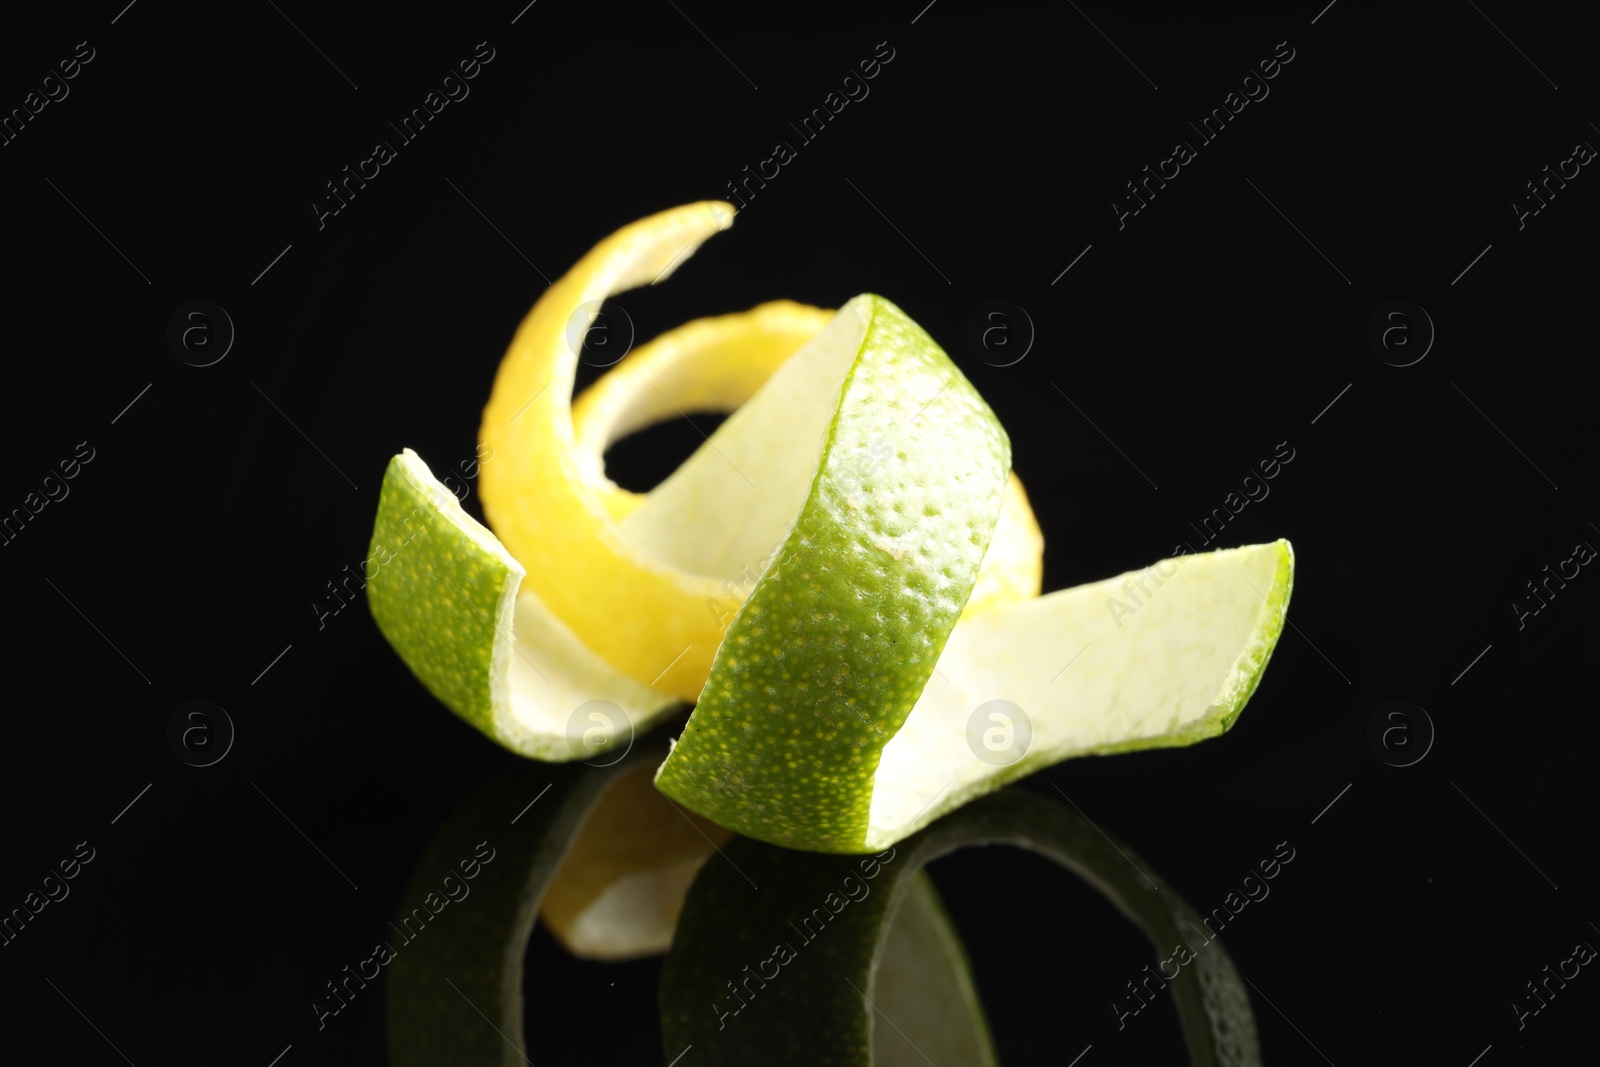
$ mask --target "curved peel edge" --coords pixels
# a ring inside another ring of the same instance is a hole
[[[391,459],[383,481],[369,558],[379,569],[366,580],[369,607],[382,634],[429,691],[456,714],[506,748],[525,756],[556,762],[590,757],[644,732],[678,704],[677,696],[642,685],[612,669],[585,645],[530,592],[517,592],[526,571],[490,531],[467,513],[415,452],[408,449]],[[582,731],[574,739],[567,725],[572,712],[592,700],[608,700],[626,715],[628,723],[612,723],[603,739]]]
[[[961,937],[926,870],[918,870],[887,924],[871,967],[872,1010],[891,1024],[880,1024],[875,1017],[872,1035],[872,1067],[915,1067],[928,1062],[960,1063],[972,1067],[999,1067],[992,1034]]]
[[[1294,553],[1288,540],[1280,541],[1175,558],[1172,575],[1150,568],[995,609],[957,626],[933,678],[902,730],[885,745],[877,770],[870,828],[859,852],[884,848],[978,796],[1068,758],[1184,746],[1228,731],[1260,682],[1283,628],[1293,583]],[[1009,701],[1015,708],[996,707],[1000,714],[1026,720],[1032,737],[1012,762],[988,763],[973,746],[968,722],[991,700]]]
[[[659,790],[738,833],[790,847],[842,852],[863,852],[878,752],[912,712],[975,586],[1007,501],[1010,440],[976,389],[925,331],[888,300],[866,293],[845,304],[835,323],[858,323],[850,344],[828,347],[828,396],[812,391],[832,409],[800,508],[767,569],[733,618],[691,720],[655,779]],[[1012,511],[1032,521],[1023,504],[1019,485]],[[745,407],[718,430],[722,434],[753,407]],[[1017,550],[1011,545],[995,555],[1001,561]]]
[[[560,880],[563,863],[584,835],[593,809],[621,777],[660,758],[655,741],[644,742],[610,766],[567,765],[541,768],[522,762],[494,777],[453,808],[423,848],[393,917],[395,936],[385,943],[383,994],[391,1067],[478,1067],[527,1063],[526,1050],[541,1064],[550,1039],[543,1031],[552,1020],[540,1011],[552,978],[544,968],[527,966],[530,939],[543,901]],[[593,1060],[604,1061],[609,1050],[604,1033],[586,1037]],[[525,1032],[525,1017],[537,1024]]]
[[[578,958],[603,961],[631,960],[664,953],[670,942],[687,890],[703,863],[733,836],[728,830],[676,807],[653,787],[654,762],[640,759],[614,780],[592,809],[547,890],[540,913],[549,932],[567,951]]]
[[[571,405],[578,359],[567,338],[592,323],[600,302],[616,293],[665,279],[708,238],[732,225],[734,208],[724,201],[706,201],[665,211],[625,226],[600,242],[542,294],[518,329],[500,365],[480,430],[480,441],[492,449],[497,462],[483,467],[478,484],[486,517],[506,546],[528,569],[524,581],[586,646],[627,677],[692,700],[700,692],[723,629],[706,611],[704,602],[721,594],[718,580],[671,567],[630,545],[617,530],[603,487],[589,482],[576,451]]]

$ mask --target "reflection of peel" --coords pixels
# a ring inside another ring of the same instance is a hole
[[[937,1062],[985,1067],[996,1067],[998,1062],[989,1028],[959,935],[927,875],[920,870],[910,877],[911,887],[889,923],[872,990],[870,1007],[880,1019],[892,1019],[907,1032],[901,1035],[891,1025],[876,1025],[873,1034],[873,1067],[912,1067],[925,1062],[924,1052]]]
[[[631,763],[600,798],[547,891],[541,914],[552,934],[573,954],[588,959],[619,960],[660,954],[667,949],[688,887],[714,848],[726,844],[732,833],[692,813],[674,811],[673,805],[653,788],[651,759]]]
[[[483,1067],[543,1060],[529,1050],[523,1033],[525,953],[533,926],[543,910],[553,935],[576,954],[592,958],[623,959],[660,952],[668,941],[693,869],[713,848],[696,828],[723,842],[728,833],[699,820],[689,824],[649,784],[650,773],[663,754],[654,742],[643,744],[613,768],[535,765],[488,783],[459,806],[430,841],[414,871],[396,916],[402,922],[463,856],[470,856],[481,841],[494,849],[494,862],[482,865],[465,898],[448,906],[411,939],[401,944],[385,971],[390,1062],[396,1067]],[[527,995],[537,1000],[536,979]]]
[[[907,908],[923,866],[938,857],[970,845],[1010,844],[1043,854],[1082,877],[1143,930],[1162,955],[1195,933],[1200,917],[1130,851],[1102,836],[1091,824],[1055,801],[1015,789],[982,798],[897,845],[865,897],[838,910],[811,943],[800,944],[790,923],[809,913],[861,862],[860,857],[795,852],[740,838],[725,849],[730,863],[704,866],[690,892],[660,979],[664,1052],[669,1060],[691,1043],[702,1067],[831,1063],[859,1067],[888,1064],[897,1029],[921,1050],[907,1062],[980,1063],[945,1043],[955,1038],[933,1013],[889,1010],[875,991],[874,978],[883,975],[897,910]],[[1192,1063],[1209,1067],[1260,1064],[1254,1021],[1243,982],[1219,942],[1212,942],[1169,982]],[[751,994],[735,1019],[714,1006],[729,999],[729,979],[744,990],[745,966],[770,954],[774,941],[794,941],[798,951],[775,980],[747,986]],[[764,887],[753,894],[745,876]]]

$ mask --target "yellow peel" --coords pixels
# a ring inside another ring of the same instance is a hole
[[[621,525],[649,496],[620,488],[604,474],[604,451],[618,440],[660,422],[698,413],[731,413],[751,398],[770,376],[833,318],[834,312],[789,301],[772,301],[745,312],[691,321],[637,348],[580,395],[572,404],[575,452],[583,478],[601,498],[612,519]],[[969,616],[1008,603],[1038,596],[1041,590],[1043,537],[1020,480],[1011,473],[999,520],[964,616]]]
[[[826,325],[835,312],[788,301],[773,301],[745,312],[691,321],[637,348],[573,401],[574,448],[584,481],[601,497],[612,519],[620,521],[644,502],[646,495],[622,489],[604,475],[603,458],[606,449],[620,438],[682,415],[731,412],[748,400],[782,363]]]
[[[568,342],[574,315],[593,314],[608,295],[663,278],[710,236],[731,224],[733,210],[723,202],[703,202],[661,213],[626,227],[602,242],[545,292],[519,328],[499,369],[480,435],[497,460],[481,469],[480,488],[486,517],[504,546],[527,569],[523,584],[584,643],[621,674],[692,701],[703,686],[732,610],[747,591],[721,578],[673,565],[665,545],[624,525],[646,501],[644,496],[621,489],[604,476],[603,450],[617,439],[653,423],[693,412],[732,412],[754,395],[780,365],[831,320],[832,313],[787,301],[771,302],[745,313],[693,321],[634,351],[574,403],[570,401],[578,359]],[[969,613],[1038,594],[1043,542],[1019,481],[1011,478],[996,534],[973,593]]]
[[[569,320],[587,314],[589,320],[606,296],[664,278],[706,238],[730,225],[735,211],[728,203],[708,201],[661,213],[623,228],[600,243],[543,294],[518,330],[498,372],[479,436],[497,458],[481,470],[480,489],[486,517],[507,549],[526,569],[525,583],[590,648],[628,677],[692,700],[703,685],[723,631],[705,610],[705,601],[721,593],[719,581],[662,563],[622,539],[601,492],[585,476],[577,457],[570,404],[578,357],[566,341]]]

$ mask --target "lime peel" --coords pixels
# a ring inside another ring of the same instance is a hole
[[[1281,541],[1170,559],[1171,572],[1155,567],[1004,606],[966,620],[954,632],[935,675],[903,728],[882,747],[868,829],[856,851],[878,850],[980,794],[1069,758],[1187,745],[1227,731],[1257,687],[1280,634],[1292,588],[1294,557],[1289,541]],[[978,758],[969,746],[968,717],[990,700],[1010,701],[1031,725],[1031,743],[1010,762],[995,765]],[[1160,582],[1134,616],[1124,620],[1107,607],[1114,598],[1126,597],[1130,581]]]
[[[368,604],[381,632],[430,692],[465,720],[510,749],[539,759],[563,761],[590,756],[639,735],[680,706],[675,696],[639,684],[611,668],[589,649],[532,592],[518,592],[524,570],[490,531],[470,515],[409,448],[390,462],[382,485],[371,555],[389,558],[368,584]],[[571,711],[590,700],[609,700],[628,718],[628,724],[615,723],[602,742],[584,747],[568,734]],[[383,546],[398,541],[398,552]]]
[[[823,334],[795,358],[798,379],[817,365],[800,397],[825,417],[820,454],[811,453],[810,488],[775,563],[763,576],[732,621],[689,724],[657,777],[658,788],[699,812],[746,835],[812,848],[862,852],[878,752],[911,713],[972,590],[1001,510],[1009,466],[1009,440],[974,388],[925,332],[886,299],[869,295],[852,300]],[[718,428],[733,437],[764,425],[758,417]],[[821,388],[842,371],[845,379],[833,397]],[[776,391],[763,391],[744,413]]]

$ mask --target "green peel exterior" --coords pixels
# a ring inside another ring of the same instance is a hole
[[[410,449],[391,459],[382,484],[369,557],[379,568],[367,581],[367,602],[380,631],[429,692],[469,723],[491,737],[497,737],[494,692],[496,670],[504,672],[509,640],[500,641],[500,631],[510,634],[511,614],[524,571],[485,528],[464,512],[456,498],[434,479]]]
[[[831,422],[810,494],[778,556],[731,622],[693,716],[656,780],[660,790],[714,821],[767,841],[806,841],[808,847],[858,851],[865,835],[879,752],[914,707],[964,606],[998,518],[1010,462],[1009,439],[977,391],[924,331],[887,300],[873,296],[870,321]],[[870,590],[858,584],[862,573],[870,575]]]

